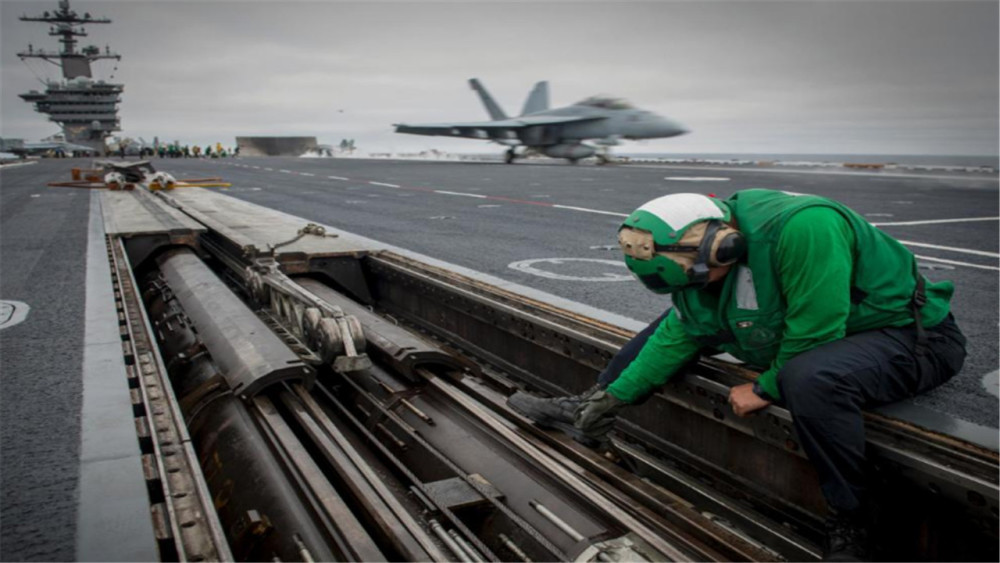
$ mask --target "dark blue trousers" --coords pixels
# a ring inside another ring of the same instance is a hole
[[[862,409],[902,400],[938,386],[959,372],[966,356],[966,340],[950,314],[944,321],[926,331],[928,339],[926,352],[921,355],[916,350],[917,333],[914,326],[880,329],[854,334],[803,353],[785,364],[777,377],[783,405],[790,411],[804,451],[818,472],[823,493],[831,509],[847,512],[860,508],[866,500],[867,467]],[[661,316],[622,347],[598,378],[598,383],[606,388],[632,362],[662,320]]]

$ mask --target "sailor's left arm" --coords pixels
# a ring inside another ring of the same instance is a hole
[[[644,345],[636,357],[607,388],[607,392],[617,399],[626,403],[633,403],[657,387],[661,386],[683,366],[698,354],[700,346],[685,330],[676,309],[672,309]]]

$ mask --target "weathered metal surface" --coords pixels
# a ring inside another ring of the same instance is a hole
[[[353,399],[368,426],[382,433],[394,456],[411,468],[422,481],[423,493],[436,504],[447,508],[481,506],[480,510],[499,510],[500,514],[490,519],[495,522],[504,515],[519,527],[528,526],[559,546],[557,552],[542,556],[547,557],[577,550],[576,543],[588,538],[608,535],[611,531],[597,532],[593,527],[593,510],[632,530],[645,531],[646,549],[653,549],[657,557],[684,558],[689,557],[627,514],[579,481],[573,481],[573,474],[540,452],[529,454],[534,446],[513,434],[458,393],[431,371],[454,372],[457,362],[435,345],[359,307],[343,302],[343,298],[314,281],[299,279],[299,283],[312,293],[358,316],[365,329],[371,351],[385,342],[399,341],[390,349],[418,353],[422,361],[410,367],[392,354],[376,354],[377,359],[390,358],[383,364],[394,367],[394,381],[374,374],[369,378],[349,378],[357,392]],[[533,507],[532,503],[555,507],[574,521],[569,527],[590,532],[585,536],[569,537],[550,519]],[[526,467],[509,457],[508,451],[519,457],[528,456],[530,462]],[[495,529],[483,536],[484,541],[498,541]],[[448,461],[434,470],[433,457]],[[575,502],[556,491],[573,491]],[[506,500],[498,505],[494,499],[503,494]],[[475,424],[462,423],[471,414]],[[376,330],[384,331],[380,338],[372,337]],[[529,542],[529,551],[542,547]],[[440,471],[458,471],[450,477]],[[494,549],[506,547],[501,541]],[[413,344],[400,347],[399,342]],[[421,392],[426,382],[431,384]]]
[[[338,256],[357,256],[377,249],[372,243],[348,233],[330,231],[328,236],[306,235],[288,244],[283,244],[297,237],[307,221],[207,190],[179,190],[168,193],[158,192],[158,196],[174,205],[208,228],[218,236],[241,250],[240,254],[247,256],[257,256],[270,255],[272,247],[274,257],[289,268],[305,271],[307,258]]]
[[[253,399],[252,412],[260,425],[271,438],[272,447],[277,448],[286,470],[305,486],[300,487],[303,504],[309,507],[326,529],[339,558],[352,561],[382,561],[386,558],[357,518],[337,492],[310,455],[268,397],[258,396]],[[285,391],[277,393],[281,401],[291,408],[295,406],[291,394]]]
[[[239,560],[267,560],[276,556],[284,560],[299,560],[303,543],[315,559],[328,560],[336,555],[327,547],[332,541],[314,523],[311,513],[296,500],[299,494],[276,458],[274,451],[248,411],[245,403],[234,396],[174,295],[154,271],[149,277],[144,295],[177,399],[191,436],[191,445],[195,450],[219,520],[225,523],[223,530],[234,557]]]
[[[753,526],[766,527],[769,521],[760,514],[746,509],[690,475],[684,475],[684,485],[695,490],[695,494],[682,494],[676,483],[668,483],[658,486],[640,475],[639,468],[631,458],[618,463],[609,463],[609,457],[589,448],[584,447],[565,434],[545,432],[505,405],[505,396],[484,380],[470,376],[464,376],[455,381],[461,389],[527,431],[540,438],[543,442],[599,478],[589,480],[590,484],[600,489],[608,497],[616,500],[619,506],[658,528],[658,532],[681,544],[694,540],[700,543],[704,559],[719,560],[763,560],[774,559],[773,553],[760,549],[723,529],[712,525],[699,511],[708,506],[714,511],[724,510],[727,514],[734,510],[746,514],[747,520],[737,520],[744,530]],[[775,535],[774,542],[782,547],[777,551],[792,560],[809,560],[818,558],[818,552],[802,544],[803,540],[792,537],[787,527],[774,524],[768,531]],[[707,503],[697,495],[711,495],[713,502]],[[659,470],[670,469],[657,460],[656,465]],[[697,501],[697,510],[687,498]],[[682,473],[673,468],[672,474]],[[621,455],[620,448],[614,448]]]
[[[344,434],[325,414],[314,398],[303,387],[296,385],[293,390],[301,404],[301,409],[289,405],[289,409],[337,473],[343,483],[351,492],[353,497],[363,503],[366,516],[375,522],[374,530],[385,543],[392,546],[398,556],[405,560],[414,561],[434,560],[443,562],[446,558],[412,516],[393,495],[371,466],[350,443]]]
[[[612,502],[583,480],[569,467],[557,461],[541,445],[532,443],[502,423],[479,404],[434,374],[422,369],[420,373],[434,389],[442,393],[485,426],[511,444],[520,452],[547,473],[557,477],[562,483],[590,501],[595,509],[599,510],[609,519],[620,527],[640,537],[661,556],[673,561],[683,561],[692,559],[692,554],[684,551],[655,532],[644,522],[636,518]],[[575,533],[568,535],[577,541],[585,537],[578,531],[578,527],[560,519],[560,523],[553,522],[552,513],[538,510],[537,506],[542,504],[536,497],[527,503],[563,532],[572,527]]]
[[[321,364],[330,364],[335,371],[343,373],[362,370],[370,366],[371,362],[364,351],[366,344],[365,332],[355,316],[347,314],[335,303],[326,302],[308,291],[279,270],[274,260],[270,258],[259,258],[250,266],[246,268],[243,278],[252,305],[260,309],[268,308],[275,318],[279,322],[298,339],[312,348],[308,356],[318,358]]]
[[[432,450],[425,450],[432,454],[419,457],[420,463],[411,463],[397,454],[408,451],[407,443],[400,445],[398,439],[385,440],[378,437],[371,426],[357,416],[368,418],[379,409],[379,404],[356,401],[353,406],[353,411],[338,398],[343,388],[336,394],[319,383],[314,396],[329,408],[368,444],[376,454],[408,484],[413,497],[421,503],[425,512],[425,518],[434,516],[457,528],[462,534],[473,539],[476,545],[489,555],[490,551],[472,532],[454,512],[446,506],[435,503],[426,492],[424,483],[429,479],[421,475],[429,464],[435,475],[463,474],[458,468]],[[534,534],[530,536],[529,548],[535,553],[547,554],[546,560],[559,558],[551,554],[559,552],[553,545],[550,549],[537,546],[539,538]],[[392,420],[404,429],[415,432],[412,427],[398,419]],[[418,442],[423,442],[419,436],[411,436]],[[380,422],[374,425],[386,428]],[[428,525],[433,521],[427,518]],[[492,556],[490,560],[499,560]]]
[[[123,238],[152,234],[195,235],[206,232],[206,227],[199,223],[146,190],[128,191],[100,191],[101,205],[105,223],[105,233],[112,236]]]
[[[107,234],[123,241],[132,267],[137,269],[151,255],[161,248],[173,245],[185,245],[197,249],[199,236],[206,232],[206,228],[183,213],[147,191],[141,189],[129,191],[102,191],[99,195]]]
[[[202,341],[220,368],[232,391],[241,398],[249,399],[265,388],[280,381],[300,381],[310,387],[315,377],[314,372],[278,338],[264,324],[190,249],[170,250],[159,257],[158,261],[166,283],[182,305],[186,314],[194,324]]]
[[[296,282],[311,293],[351,315],[361,320],[366,340],[370,344],[369,351],[399,374],[413,382],[421,381],[415,370],[423,365],[429,364],[448,367],[459,370],[476,369],[475,363],[461,361],[453,355],[444,353],[426,339],[420,338],[407,329],[382,318],[368,313],[367,309],[347,299],[319,281],[307,278],[297,278]]]
[[[425,484],[425,489],[429,497],[434,500],[436,504],[444,505],[453,510],[467,508],[481,505],[487,502],[487,498],[480,490],[492,491],[490,497],[499,498],[503,495],[498,491],[487,481],[480,476],[472,474],[468,476],[470,480],[478,479],[482,487],[477,490],[461,479],[454,477],[431,482]]]
[[[130,387],[134,390],[133,411],[136,416],[137,435],[144,457],[150,460],[149,484],[152,504],[161,508],[157,535],[162,558],[201,561],[229,560],[232,555],[213,507],[212,499],[200,470],[176,397],[167,378],[167,371],[153,339],[150,322],[141,303],[136,283],[120,239],[113,239],[109,244],[109,259],[113,270],[112,277],[119,308],[123,340],[129,340],[135,353],[135,362],[129,367]]]

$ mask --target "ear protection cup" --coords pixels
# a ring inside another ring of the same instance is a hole
[[[712,252],[709,258],[709,264],[713,266],[723,266],[735,263],[746,255],[747,250],[745,237],[739,232],[725,226],[716,236],[716,240],[712,242]]]
[[[698,249],[698,253],[696,261],[690,271],[690,282],[694,285],[703,286],[708,283],[709,271],[709,264],[712,254],[712,246],[718,232],[722,226],[722,222],[717,220],[707,222],[704,235]]]
[[[690,279],[693,285],[704,285],[708,282],[709,268],[728,265],[734,263],[745,255],[746,251],[745,239],[742,234],[728,225],[718,220],[708,221],[703,238],[699,246],[697,261],[691,269]]]

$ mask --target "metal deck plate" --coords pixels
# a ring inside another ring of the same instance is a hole
[[[290,243],[309,222],[303,219],[236,199],[213,191],[201,189],[176,190],[163,196],[194,218],[245,249],[252,247],[264,252],[273,246],[277,247],[275,258],[280,259],[283,254],[305,254],[311,258],[353,255],[383,249],[370,240],[341,231],[326,226],[327,236],[308,234]]]
[[[137,189],[130,191],[100,191],[102,209],[106,234],[127,237],[154,234],[181,234],[202,233],[207,229],[180,211],[170,206],[150,192],[143,189]]]

